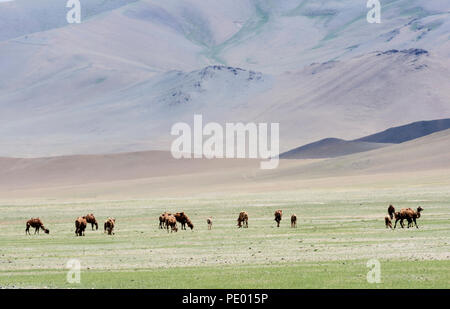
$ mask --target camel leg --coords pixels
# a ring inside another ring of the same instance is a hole
[[[417,228],[418,228],[417,221],[416,223],[416,218],[413,219],[413,220],[416,227]]]
[[[400,219],[396,219],[394,226],[394,230],[396,227],[397,223],[399,220]]]

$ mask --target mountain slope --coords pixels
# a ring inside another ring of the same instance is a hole
[[[83,7],[89,11],[81,24],[63,24],[66,9],[52,0],[42,1],[42,9],[33,10],[38,4],[30,0],[0,3],[0,18],[7,25],[0,30],[0,103],[0,156],[33,157],[87,153],[105,153],[157,149],[168,150],[173,137],[169,134],[171,126],[178,121],[191,122],[195,113],[203,114],[205,120],[219,122],[280,122],[282,151],[330,136],[355,138],[409,122],[450,116],[450,93],[446,85],[450,84],[450,44],[448,38],[450,27],[450,4],[446,1],[405,0],[389,1],[383,4],[383,21],[380,25],[368,24],[365,18],[367,12],[366,3],[357,6],[352,0],[332,1],[299,0],[275,1],[255,0],[199,1],[190,0],[170,1],[145,0],[137,1],[91,1]],[[205,69],[219,65],[261,74],[263,81],[248,81],[240,75],[217,74],[200,89],[192,89],[192,76]],[[21,28],[17,28],[15,19],[20,20]]]
[[[388,129],[382,132],[361,138],[356,140],[357,141],[369,142],[376,143],[400,143],[411,140],[434,133],[443,130],[450,129],[450,119],[441,119],[439,120],[423,121],[417,122],[402,126]]]
[[[328,138],[293,149],[280,155],[280,158],[287,159],[301,159],[324,158],[331,158],[356,153],[363,152],[387,146],[393,143],[401,143],[428,135],[440,131],[450,129],[450,119],[439,119],[441,120],[422,121],[388,129],[382,132],[371,135],[350,141],[333,138]]]

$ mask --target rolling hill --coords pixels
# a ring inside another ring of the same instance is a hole
[[[328,138],[293,149],[280,155],[281,159],[303,159],[326,158],[331,158],[356,153],[363,152],[383,147],[393,144],[401,143],[425,136],[437,132],[450,129],[450,119],[440,119],[438,120],[424,121],[416,122],[402,126],[391,128],[381,132],[357,139],[349,141],[333,138]]]

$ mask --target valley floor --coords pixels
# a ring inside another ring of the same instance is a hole
[[[413,186],[399,183],[396,188],[369,187],[341,188],[318,190],[306,188],[293,191],[237,194],[198,197],[119,200],[5,200],[0,202],[1,216],[0,221],[0,287],[77,288],[448,288],[450,280],[450,229],[449,223],[450,186],[442,183]],[[419,228],[388,230],[383,224],[389,202],[398,208],[423,206],[422,218],[418,219]],[[169,233],[158,228],[158,215],[165,211],[186,211],[196,227],[192,230]],[[100,222],[100,228],[97,232],[87,228],[85,237],[76,237],[74,233],[74,218],[92,212]],[[25,221],[38,215],[50,230],[50,235],[25,236]],[[72,258],[81,262],[81,283],[68,283],[66,264]],[[370,269],[365,264],[372,259],[379,260],[381,267],[381,283],[368,283],[366,277]],[[115,217],[117,226],[115,236],[108,236],[102,232],[102,224],[108,216]],[[237,229],[236,220],[240,210],[249,212],[249,229]],[[279,229],[272,217],[275,209],[282,209],[284,216]],[[295,212],[299,219],[297,229],[290,228],[289,216]],[[213,216],[213,230],[207,230],[206,219]]]

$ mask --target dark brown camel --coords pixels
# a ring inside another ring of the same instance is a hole
[[[274,220],[277,222],[277,227],[281,226],[280,225],[280,223],[282,219],[282,210],[276,210],[274,214],[275,218]]]
[[[292,214],[291,217],[291,228],[296,228],[297,226],[297,218],[296,214]]]
[[[393,204],[389,205],[388,209],[388,213],[391,220],[395,218],[394,217],[395,209],[393,205],[391,205]]]
[[[389,216],[385,216],[385,222],[386,228],[391,228],[392,230],[392,222]]]
[[[237,225],[239,228],[244,227],[244,228],[248,228],[248,213],[244,211],[241,211],[237,220],[238,224]]]

